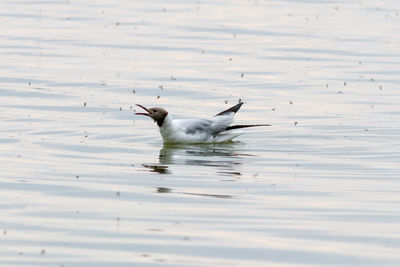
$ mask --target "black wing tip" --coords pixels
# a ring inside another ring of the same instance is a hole
[[[226,128],[225,130],[230,130],[244,128],[252,127],[267,126],[271,126],[271,124],[255,124],[251,125],[233,125]]]
[[[230,108],[219,113],[214,116],[214,117],[217,116],[225,115],[232,112],[235,113],[239,110],[244,103],[245,102],[240,102],[234,106],[230,107]]]

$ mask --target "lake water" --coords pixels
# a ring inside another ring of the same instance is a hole
[[[321,0],[241,1],[110,1],[46,0],[40,1],[4,0],[0,5],[0,266],[228,266],[351,265],[400,266],[400,19],[398,1],[325,1]],[[231,143],[225,144],[163,146],[157,127],[149,118],[133,116],[134,103],[163,107],[176,117],[209,117],[237,103],[240,99],[246,102],[236,116],[237,123],[272,123],[271,127],[251,129]]]

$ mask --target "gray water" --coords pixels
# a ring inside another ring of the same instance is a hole
[[[0,6],[0,266],[214,266],[365,265],[400,266],[400,19],[397,1],[158,1],[84,1],[72,0],[17,1],[5,0]],[[237,123],[272,123],[271,127],[251,129],[231,143],[224,144],[163,146],[157,127],[149,118],[133,116],[134,104],[163,107],[176,117],[210,117],[240,101],[246,102],[236,116]]]

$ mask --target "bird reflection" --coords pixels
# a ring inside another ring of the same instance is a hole
[[[159,154],[159,164],[143,164],[143,166],[151,172],[155,172],[161,174],[172,174],[170,166],[174,165],[206,167],[212,167],[216,168],[218,174],[238,177],[242,173],[237,169],[242,163],[242,157],[255,156],[251,154],[239,153],[240,148],[243,144],[240,142],[227,142],[229,143],[207,144],[164,144]]]
[[[217,194],[200,193],[190,192],[182,192],[174,191],[170,188],[162,187],[157,187],[156,190],[157,193],[163,193],[161,194],[167,193],[171,193],[188,195],[195,196],[207,197],[218,198],[227,199],[235,197],[231,195]]]
[[[240,165],[243,164],[243,157],[255,156],[250,154],[240,153],[241,142],[228,142],[230,143],[192,145],[194,144],[164,144],[159,154],[159,163],[153,164],[142,164],[151,172],[155,172],[163,175],[172,173],[171,168],[174,166],[188,166],[190,171],[199,171],[204,172],[203,168],[215,168],[218,176],[227,176],[231,177],[220,181],[236,181],[240,179],[241,173],[239,170]],[[223,194],[212,192],[197,192],[190,190],[177,190],[167,187],[156,187],[156,193],[171,193],[192,196],[226,199],[233,198],[233,195]]]
[[[142,166],[149,169],[151,173],[152,172],[155,172],[161,174],[168,174],[171,172],[168,170],[168,166],[166,166],[155,164],[142,164]]]
[[[214,144],[209,144],[191,145],[179,144],[171,145],[165,144],[161,150],[160,149],[159,160],[160,164],[165,165],[175,165],[198,166],[214,167],[218,169],[223,173],[234,173],[240,175],[240,172],[236,169],[238,165],[242,164],[240,160],[240,156],[251,156],[247,154],[240,154],[236,152],[241,144],[240,142],[228,142],[230,143]]]

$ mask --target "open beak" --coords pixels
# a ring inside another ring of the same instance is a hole
[[[135,113],[135,115],[140,115],[149,116],[150,118],[150,111],[145,107],[139,104],[136,104],[136,106],[138,106],[148,112],[146,113]]]
[[[142,115],[150,117],[150,111],[146,108],[143,106],[139,104],[136,104],[136,106],[140,107],[145,110],[147,111],[147,113],[135,112],[135,115]]]

